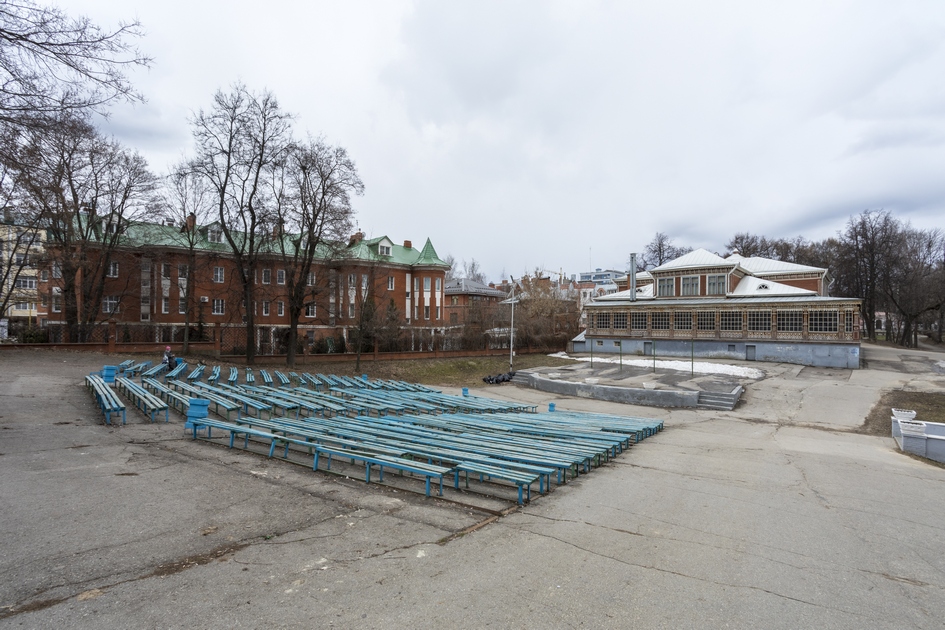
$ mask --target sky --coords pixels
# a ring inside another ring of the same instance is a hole
[[[158,174],[191,152],[190,118],[236,82],[275,94],[283,108],[294,113],[297,137],[318,136],[349,151],[365,184],[365,194],[355,199],[357,226],[370,237],[387,235],[397,244],[409,239],[419,248],[429,236],[439,256],[478,262],[491,281],[541,270],[569,275],[596,268],[625,270],[630,252],[641,251],[658,231],[671,236],[674,244],[720,252],[736,232],[817,240],[835,235],[855,213],[882,208],[918,228],[945,228],[945,2],[831,1],[515,1],[297,1],[62,0],[60,7],[107,28],[137,18],[147,33],[136,44],[154,63],[130,76],[148,102],[114,107],[103,129],[143,154]]]

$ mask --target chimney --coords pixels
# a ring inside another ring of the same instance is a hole
[[[195,213],[191,212],[187,217],[186,222],[186,228],[188,232],[193,232],[195,228],[196,224],[196,218]]]
[[[404,247],[408,249],[411,249],[412,247],[412,241],[408,240],[405,240],[404,243]]]
[[[279,219],[274,226],[272,234],[274,238],[278,238],[283,235],[284,227],[284,221],[281,219]]]
[[[349,242],[349,247],[361,242],[363,239],[364,234],[360,230],[350,237]]]

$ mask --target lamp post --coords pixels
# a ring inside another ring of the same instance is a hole
[[[514,307],[517,301],[514,295],[514,279],[510,277],[512,283],[511,294],[509,299],[501,301],[500,304],[511,304],[510,336],[509,372],[511,372],[513,367],[514,347]]]
[[[513,368],[514,346],[514,309],[515,305],[514,286],[514,280],[510,275],[511,285],[511,296],[510,300],[511,304],[510,337],[510,350],[509,373],[511,373]]]

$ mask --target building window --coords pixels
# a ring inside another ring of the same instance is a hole
[[[188,265],[184,264],[178,264],[178,280],[186,280],[188,275],[189,270]]]
[[[52,298],[52,312],[57,313],[61,312],[61,308],[62,304],[61,296],[54,295]]]
[[[704,331],[715,331],[716,323],[715,311],[697,311],[697,330]]]
[[[631,330],[645,330],[647,327],[647,316],[646,312],[641,312],[637,311],[631,313]]]
[[[438,294],[441,291],[442,287],[442,279],[440,278],[436,278],[435,285],[435,290]]]
[[[225,311],[225,299],[213,299],[212,312],[213,315],[223,315]]]
[[[115,261],[110,262],[107,274],[107,277],[113,278],[117,278],[119,275],[119,263]]]
[[[689,311],[679,311],[673,313],[673,330],[692,330],[692,313]]]
[[[43,282],[47,282],[48,280],[49,275],[48,270],[45,270],[45,269],[40,271],[40,281]]]
[[[442,319],[441,318],[441,308],[440,306],[436,306],[436,310],[435,311],[436,315],[435,319],[438,320]]]
[[[364,274],[362,274],[361,279],[361,287],[362,295],[367,291],[368,285],[368,276]]]
[[[52,277],[55,279],[61,279],[62,275],[61,264],[57,261],[52,264]]]
[[[430,277],[427,277],[423,278],[423,290],[428,293],[431,289],[431,279]]]
[[[614,347],[621,348],[622,346],[622,342],[618,340],[613,342]]]
[[[603,340],[596,340],[596,346],[601,347],[603,347],[604,343]]]
[[[270,302],[268,301],[263,301],[263,316],[269,316],[270,314]]]
[[[425,304],[424,309],[424,319],[429,321],[430,317],[430,306]]]
[[[668,312],[654,312],[651,314],[652,328],[654,330],[670,330],[670,317]]]
[[[417,293],[419,292],[419,278],[415,276],[414,281],[414,292]]]
[[[354,287],[356,283],[356,274],[349,274],[348,277],[348,286],[350,287]]]
[[[306,317],[312,318],[316,317],[316,303],[311,303],[306,306]]]
[[[262,269],[262,284],[271,284],[271,269]]]
[[[35,276],[20,276],[15,280],[14,287],[17,289],[37,289],[37,282]]]
[[[168,297],[164,297],[162,300],[162,313],[164,314],[168,314],[169,312],[170,299]]]
[[[700,276],[685,276],[681,278],[681,296],[698,296],[700,293],[699,288]]]
[[[613,328],[616,329],[623,330],[627,329],[627,315],[624,311],[619,313],[613,313]]]
[[[662,278],[658,280],[658,297],[670,297],[675,295],[675,278]]]
[[[395,280],[394,276],[388,276],[387,289],[392,292],[395,288]]]
[[[103,300],[103,308],[102,306],[103,313],[110,314],[118,312],[119,302],[118,296],[106,296]]]
[[[29,265],[28,254],[24,253],[16,253],[14,257],[14,264],[17,266],[25,266]],[[19,309],[22,310],[27,310],[25,309]],[[13,245],[14,247],[17,245]]]
[[[779,332],[802,332],[803,328],[803,312],[799,310],[778,310],[776,316],[777,327]]]
[[[384,256],[390,256],[391,254],[391,247],[386,245],[379,245],[379,255]]]
[[[170,279],[171,275],[171,265],[168,263],[162,263],[162,278]]]
[[[707,295],[724,295],[726,292],[726,275],[709,275],[707,278]]]
[[[186,297],[179,297],[178,310],[179,314],[186,314],[187,310],[187,301]]]
[[[215,266],[213,273],[213,283],[224,283],[224,268],[220,266]]]
[[[601,329],[609,329],[610,327],[611,314],[608,312],[606,313],[602,312],[597,314],[596,321],[596,328]]]
[[[770,332],[771,328],[771,315],[770,311],[748,311],[747,316],[747,327],[749,331],[756,332]]]
[[[314,286],[315,284],[315,273],[310,271],[307,275],[307,286]]]
[[[355,304],[353,303],[349,303],[348,308],[348,317],[353,319],[355,316]]]
[[[280,317],[284,316],[284,302],[282,301],[278,301],[277,304],[277,315]]]
[[[722,311],[720,314],[720,331],[742,331],[742,313],[737,311]]]
[[[222,235],[222,229],[217,226],[213,226],[208,231],[208,241],[215,243],[222,243],[223,240]]]
[[[808,315],[808,331],[820,333],[834,333],[838,332],[838,311],[834,310],[811,310]]]
[[[844,329],[845,333],[852,333],[854,329],[854,311],[850,310],[846,310],[844,313]]]
[[[280,268],[276,273],[276,282],[280,285],[284,285],[286,281],[285,270]]]

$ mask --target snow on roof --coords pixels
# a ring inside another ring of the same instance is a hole
[[[781,296],[818,295],[815,291],[798,288],[781,283],[752,276],[747,276],[742,279],[733,291],[728,294],[732,297],[762,297]]]
[[[594,302],[611,301],[630,300],[632,296],[630,289],[609,294],[595,298]],[[648,285],[636,288],[636,300],[642,300],[646,299],[648,300],[653,298],[653,291],[654,285]]]
[[[729,268],[736,264],[736,261],[727,260],[705,249],[697,249],[691,252],[657,267],[651,270],[653,272],[668,271],[678,269],[719,266]]]
[[[766,275],[784,273],[817,273],[826,271],[822,268],[804,265],[760,257],[754,257],[746,258],[734,253],[725,260],[736,262],[752,274],[761,275]]]

